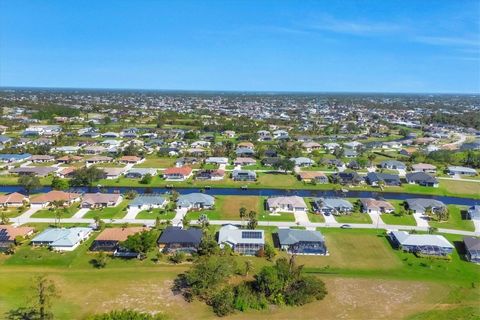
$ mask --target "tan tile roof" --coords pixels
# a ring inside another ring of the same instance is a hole
[[[98,242],[98,240],[107,241],[125,241],[127,238],[129,236],[145,230],[148,230],[148,228],[140,227],[129,227],[125,228],[107,228],[100,233],[96,239]]]
[[[135,156],[122,156],[119,160],[119,161],[132,162],[137,162],[141,160],[142,158]]]
[[[92,205],[110,203],[115,203],[119,200],[120,196],[120,194],[116,193],[85,193],[83,196],[83,201],[81,202],[92,204]]]
[[[11,225],[0,225],[0,230],[6,230],[7,233],[9,237],[9,240],[12,241],[18,236],[26,237],[34,232],[34,228],[30,227],[15,227]]]
[[[187,176],[191,174],[192,170],[190,167],[186,166],[182,167],[179,167],[167,168],[164,172],[165,175],[177,174],[181,174],[182,175]]]
[[[71,201],[76,199],[80,197],[80,193],[70,193],[62,191],[54,190],[44,194],[38,195],[31,197],[31,203],[46,203],[56,201]]]
[[[13,193],[12,193],[4,195],[0,195],[0,204],[15,203],[21,203],[28,198],[24,195],[20,193],[16,192],[15,192]]]

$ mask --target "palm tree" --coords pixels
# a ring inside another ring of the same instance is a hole
[[[370,167],[372,166],[374,159],[375,161],[376,155],[374,153],[370,153],[367,158],[368,158],[368,159],[370,162]]]
[[[252,262],[250,260],[246,260],[245,263],[245,276],[247,277],[249,274],[250,273],[254,271],[254,267]]]
[[[188,228],[190,225],[190,221],[187,216],[184,216],[182,219],[182,224],[184,228]]]
[[[241,207],[239,210],[239,214],[242,221],[242,227],[244,223],[244,221],[245,217],[246,219],[247,213],[247,209],[245,207]]]

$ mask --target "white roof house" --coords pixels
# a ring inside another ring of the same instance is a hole
[[[234,225],[228,224],[229,225],[222,226],[219,231],[218,242],[221,248],[222,248],[226,245],[230,246],[234,251],[240,253],[248,255],[255,255],[260,249],[264,247],[265,241],[264,230],[254,230],[240,229]]]
[[[63,228],[49,228],[44,231],[31,240],[32,245],[38,245],[40,246],[45,245],[50,247],[54,250],[59,251],[72,251],[76,248],[91,235],[93,229],[85,227],[76,227],[67,229]]]
[[[274,197],[267,199],[267,209],[272,212],[304,212],[307,210],[307,206],[303,198],[298,196],[288,196],[284,197],[283,196],[279,197]]]

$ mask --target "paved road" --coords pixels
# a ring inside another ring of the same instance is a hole
[[[359,224],[349,223],[351,228],[360,229],[376,229],[399,230],[397,229],[407,230],[428,231],[428,227],[420,226],[387,225],[365,224]],[[128,223],[131,224],[142,224],[152,226],[155,224],[155,220],[151,219],[104,219],[105,223],[120,224]],[[344,223],[332,222],[318,223],[309,222],[301,224],[308,229],[314,229],[320,227],[328,227],[339,228]],[[298,226],[297,222],[290,222],[258,221],[259,226],[273,226],[282,228],[286,228]],[[480,236],[478,229],[475,232],[440,228],[437,232],[470,236]],[[54,223],[56,219],[48,218],[29,218],[24,220],[19,224],[30,223]],[[62,223],[77,223],[90,224],[94,223],[94,219],[74,218],[67,218],[62,219]],[[210,220],[210,224],[215,225],[233,224],[240,225],[242,221],[236,220]],[[177,214],[172,223],[174,225],[181,225],[181,218],[186,212],[185,208],[179,212],[177,209]],[[191,224],[196,224],[198,221],[191,221]]]

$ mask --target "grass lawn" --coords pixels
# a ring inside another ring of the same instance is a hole
[[[372,221],[369,215],[364,213],[362,213],[354,212],[354,213],[347,215],[345,215],[335,216],[336,221],[339,223],[372,223]]]
[[[134,165],[134,167],[139,168],[166,168],[173,167],[175,163],[176,159],[167,157],[163,158],[159,157],[153,157],[147,156],[144,162]]]
[[[269,213],[270,212],[265,211],[264,213],[259,215],[258,218],[259,221],[282,221],[293,222],[295,221],[295,217],[293,213],[287,213],[283,212],[275,213],[274,215]]]
[[[325,219],[323,215],[321,214],[316,214],[308,212],[308,218],[310,222],[316,222],[321,223],[325,222]]]
[[[7,208],[7,210],[0,209],[0,216],[2,213],[8,218],[15,218],[19,216],[25,212],[28,208],[23,207],[17,208],[13,207],[11,208]]]
[[[37,211],[34,215],[33,213],[32,218],[55,218],[55,210],[51,209],[44,209]],[[61,208],[58,210],[62,211],[62,215],[61,218],[71,218],[79,209],[80,204],[77,203],[73,205],[69,207],[68,207],[66,212],[63,212]]]
[[[245,207],[247,210],[247,215],[251,211],[255,211],[260,216],[263,212],[263,204],[264,198],[256,196],[215,196],[215,205],[214,209],[210,210],[196,211],[192,211],[187,214],[187,217],[193,220],[197,220],[201,214],[206,214],[210,220],[240,220],[239,211],[241,207]]]
[[[401,212],[401,208],[403,201],[399,200],[389,200],[389,201],[395,208],[395,209],[394,213],[388,214],[381,214],[380,216],[384,223],[394,225],[408,225],[415,226],[416,224],[415,218],[413,216],[405,214],[402,216],[396,214],[396,213]]]
[[[383,222],[387,224],[394,225],[401,225],[416,226],[416,222],[414,217],[411,215],[404,215],[402,216],[392,213],[390,214],[381,214],[380,216]]]
[[[448,205],[449,219],[446,221],[439,222],[435,221],[429,221],[430,226],[438,228],[455,229],[459,230],[474,231],[474,223],[470,220],[463,219],[467,207],[464,206]]]
[[[94,218],[98,216],[103,219],[108,219],[123,218],[126,214],[126,209],[128,205],[129,200],[125,200],[115,207],[109,207],[100,209],[96,209],[88,211],[85,215],[84,218]]]
[[[450,262],[420,258],[392,249],[381,230],[355,229],[348,230],[325,228],[320,230],[325,237],[330,256],[296,256],[297,263],[306,265],[303,270],[324,280],[329,293],[324,300],[310,303],[300,307],[285,307],[234,314],[225,319],[264,319],[271,316],[280,319],[295,319],[300,315],[306,319],[317,319],[320,309],[322,319],[336,319],[340,315],[345,319],[406,319],[416,320],[437,319],[442,320],[462,318],[464,314],[471,314],[470,319],[478,319],[480,315],[478,308],[480,268],[461,259],[455,251]],[[189,263],[174,265],[168,263],[165,256],[157,265],[150,259],[154,252],[144,261],[107,258],[106,269],[94,269],[89,261],[97,255],[87,251],[96,234],[74,251],[67,253],[57,253],[41,248],[34,248],[24,245],[12,256],[0,257],[0,314],[21,306],[25,306],[31,292],[32,278],[36,275],[43,274],[53,281],[58,289],[59,297],[53,300],[53,312],[57,320],[84,319],[88,314],[126,308],[150,312],[162,312],[174,319],[191,319],[191,315],[195,313],[195,319],[211,319],[215,317],[210,307],[199,301],[188,303],[170,290],[175,277],[189,268]],[[241,265],[248,260],[252,262],[257,273],[262,266],[272,264],[263,258],[234,256],[235,260]],[[446,235],[449,241],[456,244],[462,236]],[[265,228],[267,232],[267,241],[271,241],[271,234],[276,228]],[[472,282],[476,284],[476,288],[472,287]]]
[[[163,220],[170,220],[174,218],[175,217],[175,213],[174,211],[166,212],[162,209],[154,209],[151,211],[146,210],[140,211],[136,217],[136,219],[155,219],[158,217]]]

